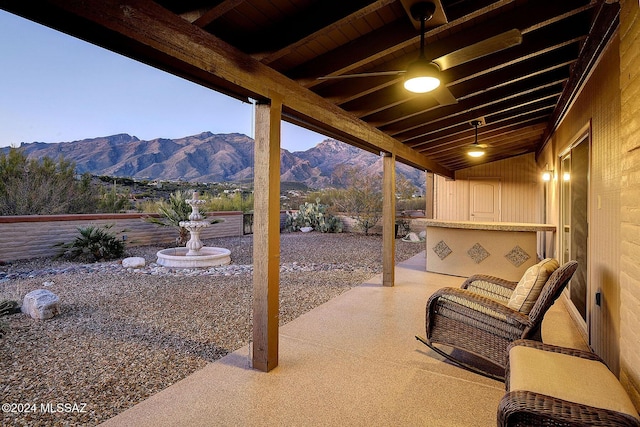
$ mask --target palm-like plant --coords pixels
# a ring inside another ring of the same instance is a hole
[[[179,236],[176,240],[177,246],[185,246],[188,240],[189,236],[188,230],[180,225],[181,222],[188,221],[192,210],[191,206],[187,202],[187,193],[177,190],[170,195],[168,203],[164,201],[160,201],[158,205],[157,211],[161,218],[149,217],[144,218],[146,221],[157,225],[177,228],[179,232]],[[222,220],[211,220],[210,223],[214,224]],[[202,215],[204,219],[206,217]]]
[[[187,198],[186,194],[179,190],[170,194],[168,203],[163,200],[158,203],[157,211],[161,218],[149,217],[144,218],[146,221],[157,225],[177,228],[179,232],[179,236],[176,240],[177,246],[184,246],[187,242],[189,233],[188,230],[181,226],[179,222],[188,221],[191,210],[190,205],[186,202]]]
[[[72,242],[66,243],[62,243],[54,245],[61,248],[57,256],[60,257],[64,256],[71,259],[82,257],[87,258],[91,261],[118,259],[123,256],[125,252],[125,243],[119,239],[109,231],[113,227],[113,223],[102,227],[90,226],[83,228],[78,228],[78,235]]]

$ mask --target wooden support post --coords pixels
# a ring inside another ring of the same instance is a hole
[[[426,171],[425,176],[426,177],[425,182],[425,200],[426,204],[425,209],[425,217],[430,219],[434,219],[434,201],[435,197],[434,186],[435,178],[433,172]]]
[[[253,264],[253,351],[252,361],[254,368],[266,372],[275,368],[278,364],[279,304],[280,225],[280,130],[282,102],[272,100],[271,104],[257,104],[255,108],[254,189]]]
[[[391,153],[382,152],[383,162],[383,286],[394,286],[395,266],[395,228],[396,206],[395,183],[396,174],[395,167],[395,155]]]

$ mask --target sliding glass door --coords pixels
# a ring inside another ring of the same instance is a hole
[[[560,166],[561,226],[561,254],[563,263],[572,260],[578,261],[578,269],[569,283],[568,290],[570,299],[584,323],[585,331],[588,320],[588,303],[589,297],[588,274],[588,201],[589,179],[589,139],[588,134],[575,144],[561,157]]]

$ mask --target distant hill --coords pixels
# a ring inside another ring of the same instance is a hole
[[[205,132],[200,134],[177,139],[166,139],[160,138],[147,141],[125,134],[94,138],[71,142],[49,143],[21,143],[20,148],[31,158],[47,157],[56,159],[62,156],[66,159],[75,162],[78,173],[126,177],[153,180],[178,180],[204,182],[240,182],[253,179],[253,139],[243,134],[216,134]],[[338,165],[346,164],[372,171],[382,171],[382,162],[380,157],[344,143],[331,139],[326,139],[310,150],[295,152],[281,150],[281,181],[300,182],[311,188],[324,188],[329,185],[332,172]],[[399,164],[398,172],[424,190],[424,172]],[[10,148],[6,147],[0,150],[6,153]]]

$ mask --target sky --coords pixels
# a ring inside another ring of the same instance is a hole
[[[125,133],[146,140],[157,138],[179,138],[209,131],[213,133],[240,133],[253,137],[253,106],[91,44],[0,10],[0,146],[19,146],[21,142],[65,142]],[[327,137],[282,121],[281,147],[291,151],[304,151],[323,141]]]

